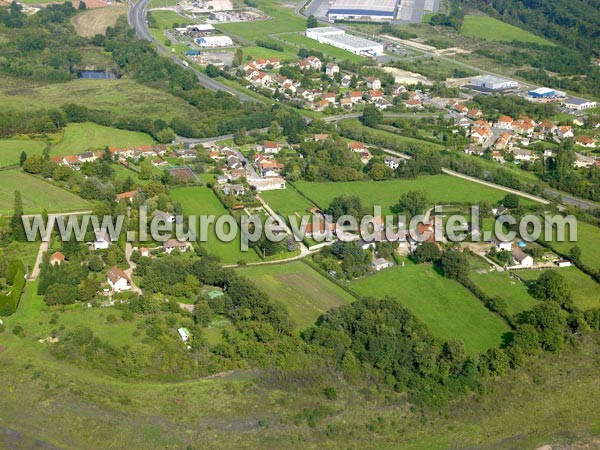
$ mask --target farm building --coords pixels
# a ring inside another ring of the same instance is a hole
[[[399,3],[399,0],[335,0],[327,14],[330,21],[352,20],[365,21],[389,21],[396,18]]]
[[[344,30],[334,27],[324,27],[320,28],[311,28],[306,30],[306,36],[319,42],[337,47],[355,54],[361,54],[380,55],[384,53],[384,48],[382,44],[366,39],[346,34]]]
[[[540,99],[543,98],[547,98],[555,96],[556,94],[555,90],[548,88],[541,87],[534,90],[529,91],[528,94],[531,97]]]
[[[564,106],[571,109],[578,110],[582,110],[594,108],[597,106],[597,102],[581,99],[576,98],[572,98],[564,101]]]
[[[515,88],[518,88],[519,84],[516,81],[508,79],[490,75],[483,75],[470,79],[471,84],[475,86],[492,90],[503,90]]]
[[[196,41],[200,47],[207,48],[230,47],[234,45],[233,40],[228,36],[221,35],[219,36],[206,36],[198,38]]]

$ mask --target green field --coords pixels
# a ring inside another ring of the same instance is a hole
[[[161,119],[168,121],[175,117],[184,117],[193,120],[201,120],[205,117],[201,112],[181,99],[164,92],[127,79],[111,80],[102,80],[80,79],[64,83],[44,84],[37,84],[25,81],[0,78],[0,104],[4,108],[25,111],[54,108],[70,103],[82,105],[97,110],[105,110],[116,114],[133,116],[146,117],[152,120]]]
[[[526,285],[513,277],[507,272],[487,271],[484,272],[476,270],[472,270],[470,274],[471,280],[486,294],[491,297],[500,297],[506,301],[508,313],[512,315],[531,309],[538,301],[529,295]]]
[[[551,245],[558,251],[567,254],[573,246],[577,245],[581,248],[582,254],[581,259],[583,263],[594,268],[600,268],[600,253],[598,250],[598,244],[600,241],[600,228],[578,220],[577,225],[577,242],[552,242]]]
[[[486,309],[482,303],[457,282],[443,277],[429,265],[419,265],[408,262],[405,267],[396,266],[379,273],[351,283],[350,287],[362,296],[380,298],[387,296],[396,298],[407,308],[426,324],[433,333],[442,339],[463,339],[468,354],[484,352],[489,348],[499,346],[502,341],[502,335],[510,331],[509,327],[500,317]]]
[[[292,318],[299,328],[305,328],[314,324],[317,318],[330,309],[353,301],[354,297],[301,261],[287,264],[266,265],[242,268],[237,271],[253,281],[255,285],[266,293],[273,299],[285,305]]]
[[[45,145],[43,142],[25,139],[2,139],[0,142],[0,167],[4,167],[19,164],[21,152],[24,151],[28,156],[35,155],[41,155],[45,149]]]
[[[180,202],[183,207],[184,213],[188,215],[215,215],[217,218],[228,213],[212,191],[206,187],[190,187],[170,190],[170,194],[173,201]],[[238,233],[237,238],[230,242],[222,242],[216,237],[214,225],[211,225],[208,237],[208,241],[203,244],[210,253],[220,257],[222,262],[226,264],[235,264],[241,260],[248,262],[257,262],[261,259],[254,250],[250,249],[246,252],[241,251],[240,246],[241,235]]]
[[[295,45],[299,47],[303,47],[310,50],[315,50],[323,53],[333,58],[341,61],[348,60],[355,62],[365,62],[366,58],[330,45],[320,43],[303,35],[295,33],[286,34],[278,35],[278,38]]]
[[[95,150],[110,146],[121,148],[129,146],[148,145],[156,143],[150,135],[143,133],[117,129],[103,126],[92,123],[71,123],[66,126],[59,142],[52,147],[51,155],[60,155],[77,154],[87,150]]]
[[[363,137],[363,141],[367,143],[380,145],[384,147],[394,145],[400,148],[409,146],[416,149],[444,150],[445,147],[440,144],[429,142],[422,140],[393,133],[393,132],[368,127],[364,125],[357,119],[346,119],[339,122],[342,129],[351,131],[353,135],[359,134]]]
[[[591,277],[575,267],[564,268],[556,269],[566,280],[571,292],[573,300],[575,305],[583,310],[600,307],[600,285],[594,281]],[[522,270],[517,272],[518,276],[526,281],[536,281],[543,271],[535,270]]]
[[[287,188],[283,190],[275,190],[262,192],[260,195],[269,205],[275,212],[285,215],[293,214],[297,212],[301,214],[307,213],[314,205],[304,197],[293,187],[288,184]]]
[[[464,36],[474,38],[500,42],[510,42],[514,41],[529,42],[545,45],[555,45],[547,40],[522,29],[493,18],[486,16],[466,16],[460,31]]]
[[[24,173],[17,170],[0,171],[0,214],[8,214],[12,213],[14,202],[14,192],[20,189],[22,197],[24,213],[41,213],[44,208],[49,212],[65,212],[91,209],[92,205],[91,203],[69,192],[33,176]]]
[[[377,182],[371,181],[347,182],[315,182],[299,181],[295,183],[296,187],[309,198],[322,208],[326,208],[334,197],[340,196],[345,194],[358,196],[362,201],[363,205],[369,207],[376,205],[381,205],[383,214],[390,214],[389,208],[398,202],[402,194],[411,190],[423,190],[431,204],[465,203],[476,203],[485,200],[493,204],[497,203],[505,197],[505,192],[455,177],[444,175],[435,175],[433,176],[422,176],[415,179],[396,179]]]

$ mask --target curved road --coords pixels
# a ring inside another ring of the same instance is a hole
[[[201,84],[211,91],[224,91],[236,97],[242,101],[249,101],[259,103],[263,103],[255,98],[239,92],[209,77],[202,72],[186,65],[183,61],[174,55],[161,43],[157,41],[148,29],[146,19],[148,6],[151,0],[139,0],[134,3],[130,2],[130,7],[128,13],[128,20],[130,24],[135,30],[138,37],[155,43],[159,52],[171,58],[178,65],[194,72]]]

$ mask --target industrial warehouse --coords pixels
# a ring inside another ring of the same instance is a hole
[[[328,12],[328,16],[331,21],[350,20],[373,20],[377,21],[386,20],[392,20],[396,17],[399,1],[397,0],[342,0],[336,0],[331,8]]]
[[[382,44],[366,39],[351,35],[346,34],[344,30],[334,27],[324,27],[322,28],[311,28],[306,30],[306,36],[319,42],[334,46],[358,55],[377,56],[384,54],[384,48]]]

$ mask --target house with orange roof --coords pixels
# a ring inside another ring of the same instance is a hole
[[[361,142],[351,142],[349,143],[348,144],[348,149],[355,153],[362,153],[362,152],[367,150],[365,144]]]
[[[352,91],[348,93],[348,97],[354,105],[354,103],[359,103],[363,101],[363,93],[360,91]]]
[[[121,193],[116,195],[115,200],[118,203],[123,200],[127,200],[131,203],[135,197],[137,193],[137,190],[133,190],[135,191],[130,191]]]
[[[51,255],[49,259],[49,263],[54,266],[60,265],[63,263],[65,259],[65,255],[60,252],[56,252]]]
[[[596,139],[588,136],[580,136],[576,138],[576,141],[577,145],[582,146],[588,148],[596,148]]]
[[[513,124],[514,120],[510,117],[505,115],[500,117],[496,123],[496,127],[501,129],[512,130],[513,130]]]

